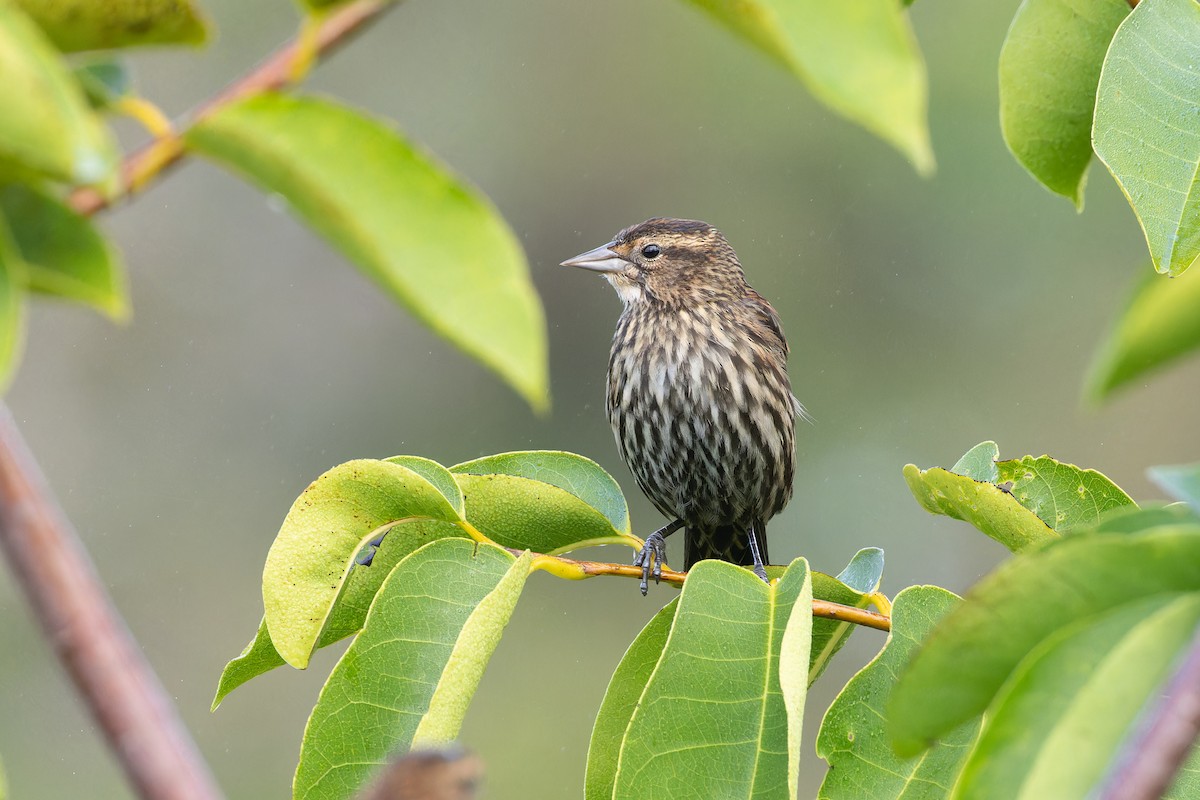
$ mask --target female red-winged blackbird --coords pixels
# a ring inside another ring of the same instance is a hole
[[[607,413],[621,455],[651,502],[672,522],[649,536],[634,562],[644,570],[640,589],[645,594],[650,573],[659,578],[666,550],[665,537],[682,527],[685,532],[685,568],[709,557],[749,566],[765,580],[766,522],[784,508],[793,493],[795,415],[805,413],[791,391],[786,365],[788,348],[777,313],[747,282],[735,252],[718,230],[701,221],[655,218],[621,231],[612,242],[561,263],[603,273],[625,304],[616,329],[608,367]]]

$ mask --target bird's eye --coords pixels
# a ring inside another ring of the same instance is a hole
[[[649,260],[652,260],[656,258],[660,255],[661,251],[660,247],[656,244],[648,244],[642,248],[641,253],[643,257]]]

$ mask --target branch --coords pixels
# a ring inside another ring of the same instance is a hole
[[[628,564],[578,560],[557,556],[534,554],[534,567],[548,572],[562,578],[579,580],[604,575],[642,579],[642,568]],[[884,631],[891,631],[891,621],[889,616],[864,609],[821,600],[813,600],[813,616],[847,622]],[[664,567],[661,581],[676,586],[682,586],[687,574]],[[517,549],[506,548],[517,557],[524,552]]]
[[[52,496],[8,409],[0,404],[0,545],[60,661],[71,677],[139,795],[148,800],[215,800],[222,796],[198,750],[176,714],[169,698],[105,591],[82,544]]]
[[[294,82],[304,70],[298,70],[296,65],[306,65],[314,57],[327,55],[396,3],[388,0],[356,0],[331,12],[311,29],[306,29],[297,37],[276,51],[251,72],[236,81],[190,113],[190,124],[194,125],[234,102],[251,95],[284,87]],[[94,189],[85,187],[74,190],[69,197],[69,204],[80,214],[91,215],[109,206],[116,200],[130,195],[177,163],[185,154],[183,140],[177,135],[168,135],[154,140],[125,158],[120,169],[118,189],[113,197],[106,197]]]
[[[1167,791],[1197,740],[1200,729],[1200,629],[1194,636],[1182,662],[1173,675],[1161,696],[1156,696],[1154,705],[1148,709],[1143,722],[1124,744],[1098,795],[1098,800],[1157,800]]]

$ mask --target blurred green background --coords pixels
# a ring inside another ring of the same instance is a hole
[[[1041,188],[1007,155],[997,124],[996,60],[1015,3],[917,2],[912,14],[929,63],[937,176],[923,182],[893,150],[817,105],[785,72],[677,0],[592,2],[412,0],[319,70],[311,86],[386,115],[487,192],[521,237],[548,314],[554,411],[539,419],[492,376],[421,328],[271,201],[208,164],[189,164],[101,222],[124,249],[131,267],[134,321],[122,329],[80,309],[39,302],[33,309],[26,359],[8,401],[123,612],[232,798],[286,798],[305,720],[337,652],[321,652],[307,673],[279,670],[235,692],[215,715],[207,711],[221,667],[251,638],[260,617],[259,577],[266,551],[291,501],[320,472],[347,459],[412,453],[451,463],[494,452],[534,448],[568,449],[596,458],[627,488],[637,531],[661,524],[617,457],[603,413],[604,368],[619,301],[600,279],[555,265],[649,215],[697,217],[718,225],[737,249],[752,283],[776,305],[791,343],[793,384],[817,422],[799,431],[796,497],[770,530],[776,564],[804,554],[816,569],[836,573],[860,546],[887,549],[886,592],[934,582],[961,592],[1005,556],[1000,547],[961,523],[929,516],[912,501],[899,472],[905,463],[948,466],[980,439],[996,439],[1004,456],[1045,453],[1102,471],[1139,498],[1158,496],[1143,477],[1145,466],[1200,458],[1200,434],[1191,422],[1200,371],[1192,362],[1091,411],[1079,404],[1081,380],[1092,352],[1133,283],[1150,268],[1138,224],[1106,172],[1094,166],[1085,215]],[[481,685],[461,738],[486,759],[488,798],[580,797],[592,716],[625,645],[675,590],[660,586],[643,600],[632,581],[570,583],[535,575]],[[127,798],[130,794],[6,574],[0,581],[0,747],[15,799]],[[178,115],[245,70],[293,31],[297,16],[287,2],[208,1],[221,38],[209,51],[152,51],[133,58],[143,92]],[[882,644],[882,634],[860,630],[810,696],[803,797],[813,795],[823,770],[810,742],[836,688]],[[624,560],[632,554],[611,549],[596,556]]]

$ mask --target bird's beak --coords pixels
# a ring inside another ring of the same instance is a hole
[[[624,272],[631,264],[611,249],[615,242],[611,242],[560,263],[564,266],[572,266],[603,273],[617,273]]]

